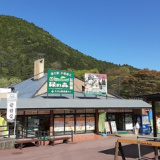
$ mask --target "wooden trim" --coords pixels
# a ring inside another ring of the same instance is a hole
[[[53,136],[53,110],[50,110],[50,136]]]
[[[160,142],[150,141],[137,140],[125,139],[118,139],[117,142],[124,143],[137,144],[149,146],[158,146],[156,147],[160,146]]]

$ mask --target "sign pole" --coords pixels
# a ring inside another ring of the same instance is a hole
[[[16,132],[15,134],[16,128],[16,117],[15,115],[14,126],[14,138],[16,138]]]

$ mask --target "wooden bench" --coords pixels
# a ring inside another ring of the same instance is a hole
[[[18,144],[18,148],[21,149],[22,149],[24,143],[25,144],[30,143],[34,143],[35,145],[35,146],[39,147],[40,143],[40,139],[18,139],[20,140],[16,140],[15,143],[16,144]]]
[[[63,140],[63,143],[68,143],[68,140],[71,138],[69,137],[53,137],[49,139],[48,138],[49,144],[50,145],[54,146],[54,142],[59,140]]]

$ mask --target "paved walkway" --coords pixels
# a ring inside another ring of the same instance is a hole
[[[100,139],[92,140],[77,142],[66,144],[57,144],[54,146],[48,146],[50,145],[36,147],[34,146],[25,147],[21,150],[19,149],[15,149],[1,150],[0,153],[0,159],[3,160],[55,160],[114,160],[114,151],[115,143],[119,137],[115,136],[107,136],[106,138]],[[137,160],[138,158],[138,150],[137,145],[125,144],[121,144],[123,145],[124,153],[126,157],[126,160]],[[154,159],[154,155],[153,148],[148,146],[142,146],[141,149],[142,159],[145,160],[150,160]],[[119,155],[119,160],[123,159]],[[126,137],[129,138],[136,138],[134,137]]]

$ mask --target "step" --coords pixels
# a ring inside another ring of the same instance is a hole
[[[11,149],[11,148],[15,148],[15,139],[14,139],[2,138],[4,139],[0,139],[0,150]]]

